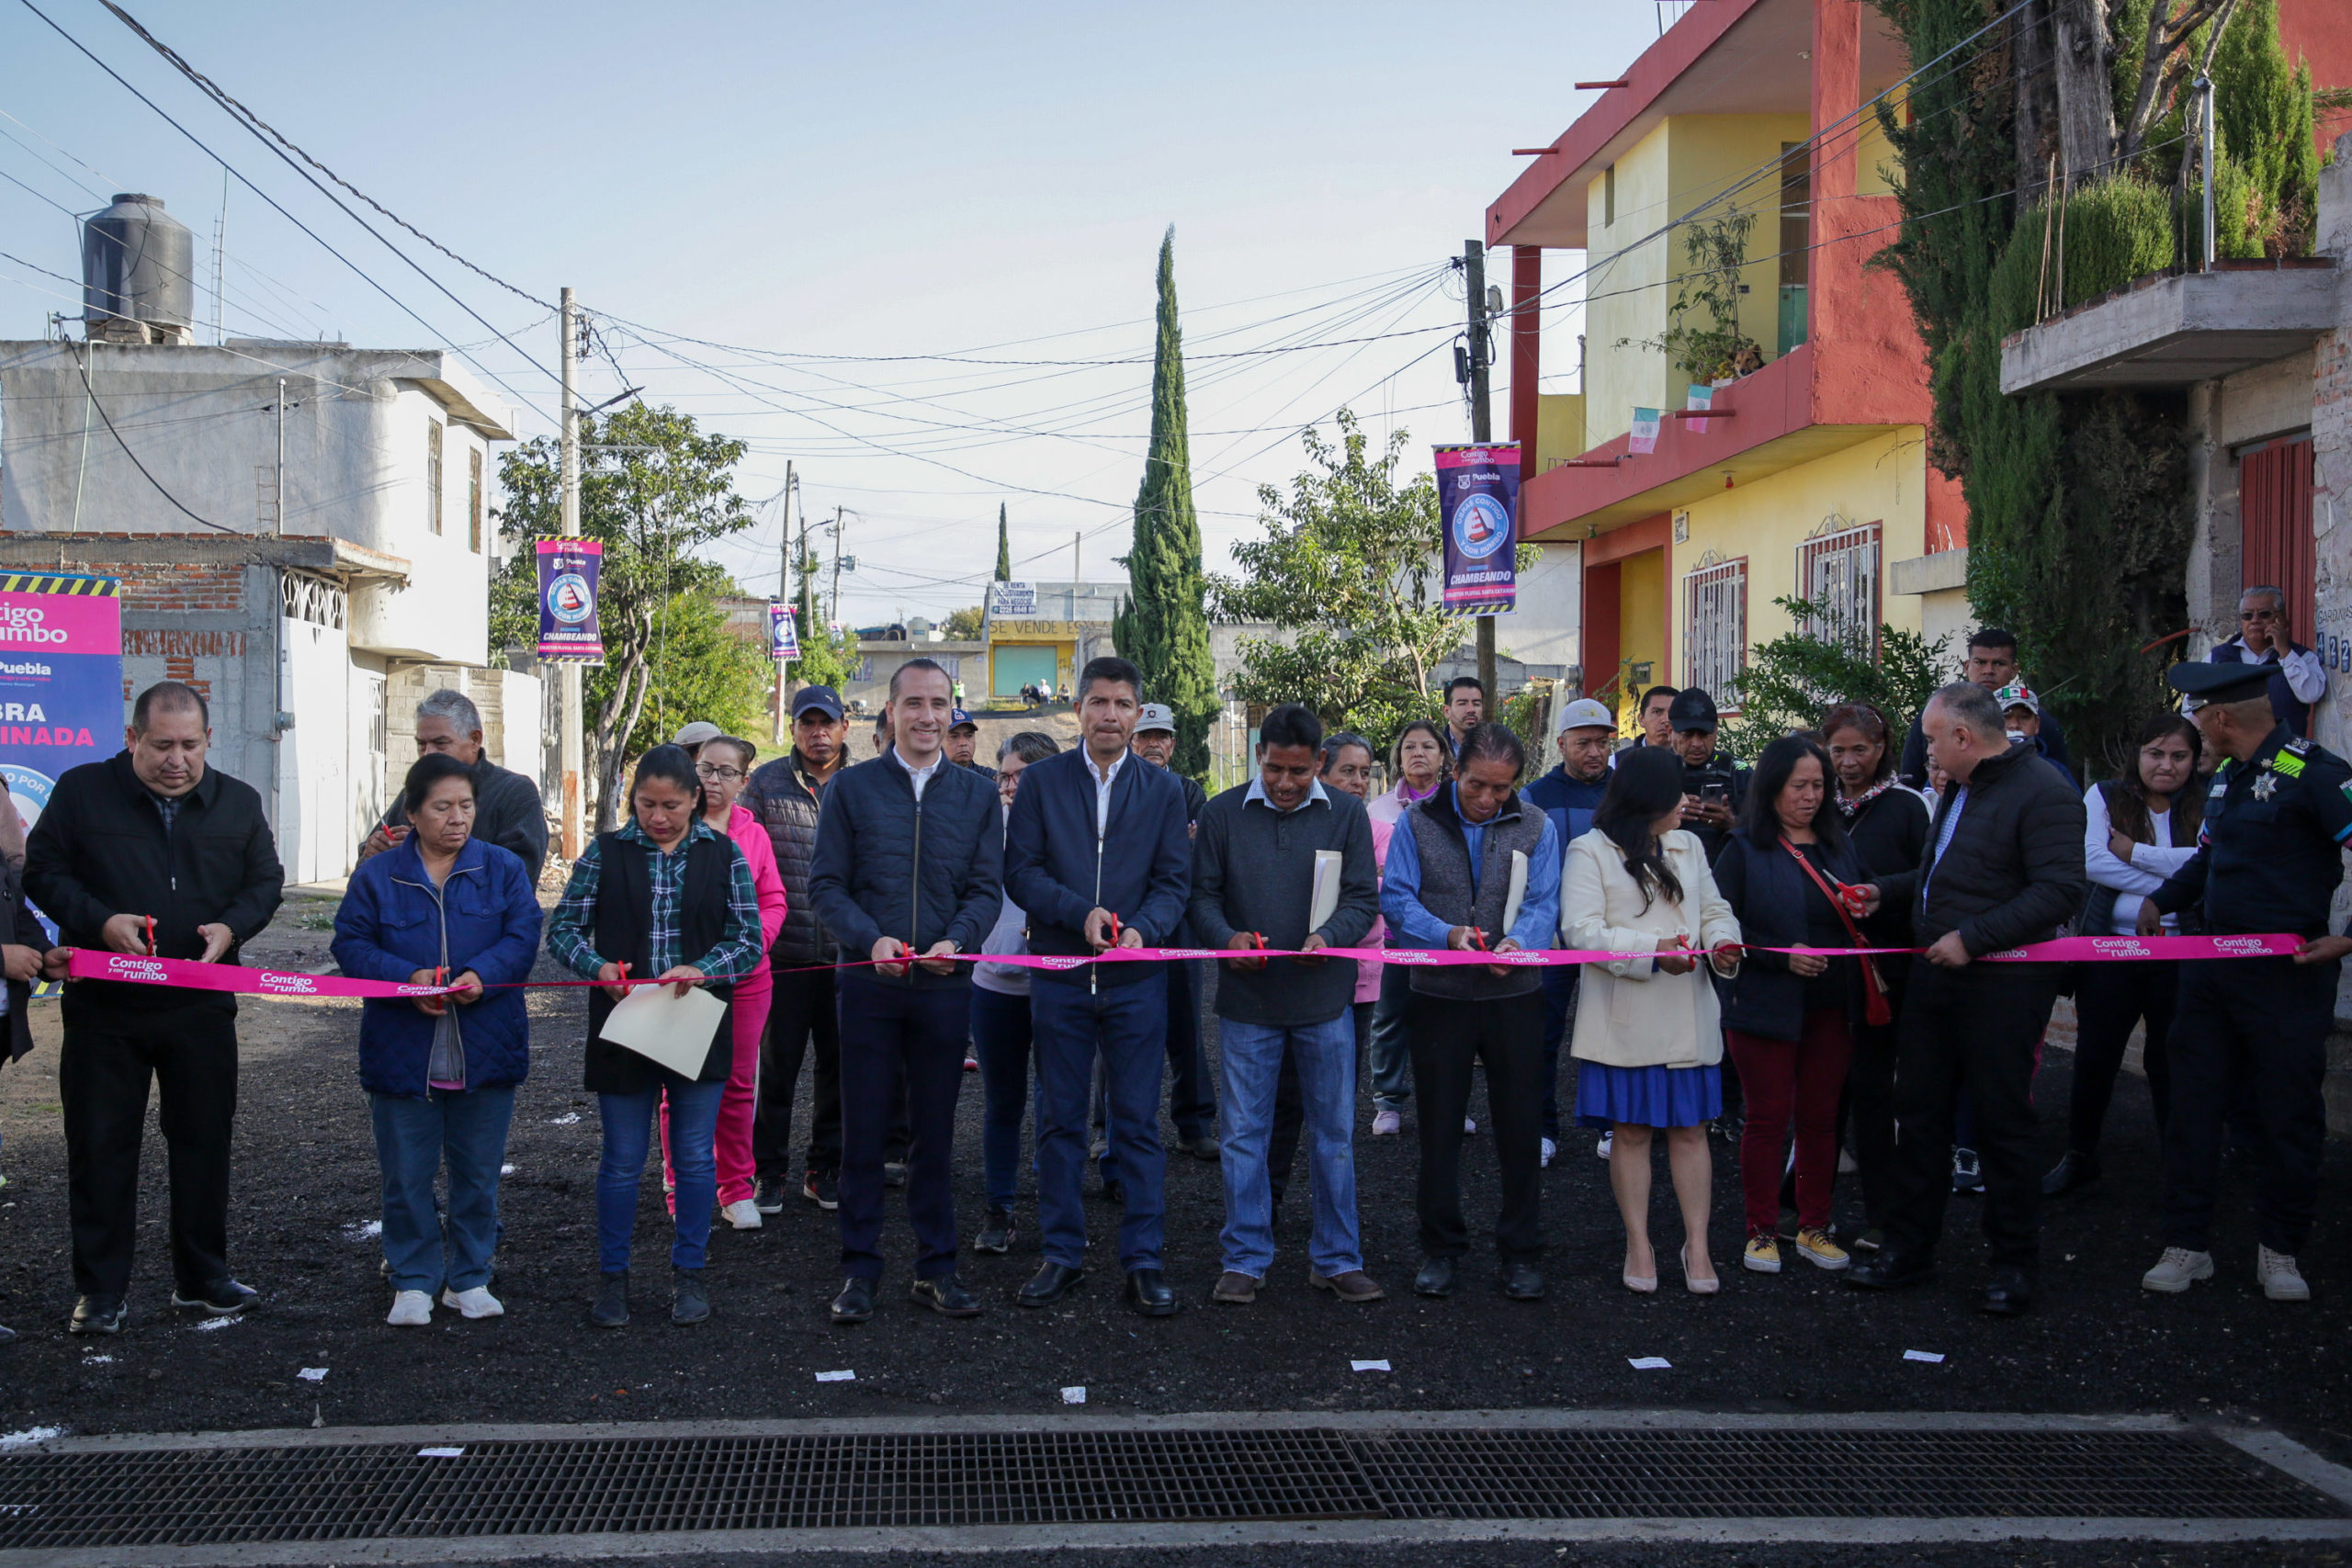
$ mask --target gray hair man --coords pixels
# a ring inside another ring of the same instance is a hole
[[[414,738],[419,755],[443,753],[468,766],[473,774],[477,804],[473,838],[515,853],[536,886],[548,852],[548,824],[538,786],[529,776],[498,766],[485,755],[482,720],[475,704],[462,693],[444,687],[430,694],[416,705]],[[357,858],[363,862],[401,842],[410,831],[403,806],[397,798],[359,848]]]
[[[1910,1285],[1929,1278],[1951,1187],[1949,1171],[1957,1096],[1964,1087],[1975,1110],[1985,1190],[1983,1222],[1994,1269],[1980,1307],[1997,1315],[2016,1315],[2030,1307],[2037,1278],[2041,1190],[2038,1122],[2030,1097],[2037,1047],[2049,1021],[2061,976],[2054,964],[1978,963],[1988,953],[2052,937],[2080,907],[2088,886],[2085,863],[2086,807],[2064,773],[2046,765],[2030,741],[2011,742],[1994,693],[1970,680],[1939,689],[1921,716],[1929,756],[1951,781],[1938,804],[1923,865],[1863,889],[1864,913],[1884,901],[1909,902],[1927,962],[1914,964],[1899,1022],[1895,1101],[1897,1163],[1883,1250],[1847,1271],[1849,1283],[1871,1290]]]
[[[2312,707],[2327,692],[2327,674],[2315,650],[2292,640],[2285,593],[2276,585],[2261,584],[2247,587],[2240,596],[2237,616],[2239,632],[2210,649],[2208,662],[2265,667],[2267,695],[2274,723],[2285,725],[2297,739],[2308,738]]]

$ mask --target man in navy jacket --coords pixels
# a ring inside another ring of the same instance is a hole
[[[951,1178],[952,1136],[967,1033],[969,966],[954,955],[978,952],[1001,910],[999,807],[992,783],[948,761],[943,749],[953,714],[950,677],[937,662],[917,657],[893,674],[888,711],[894,740],[878,757],[842,772],[825,787],[808,880],[810,901],[846,959],[872,966],[844,968],[839,992],[843,1151],[839,1201],[844,1285],[830,1309],[834,1323],[863,1323],[874,1314],[874,1290],[881,1275],[885,1134],[902,1103],[910,1124],[907,1204],[918,1247],[912,1298],[946,1316],[969,1317],[982,1311],[978,1299],[956,1278],[956,1238]]]
[[[1006,894],[1027,913],[1031,953],[1080,956],[1170,942],[1182,926],[1190,888],[1190,845],[1182,791],[1172,774],[1133,757],[1128,745],[1139,716],[1140,672],[1125,659],[1090,660],[1080,679],[1080,747],[1030,765],[1010,813],[1004,852]],[[1170,1315],[1178,1303],[1161,1274],[1165,1158],[1159,1134],[1159,1102],[1168,1021],[1167,966],[1153,963],[1111,961],[1037,972],[1031,997],[1038,1077],[1037,1159],[1044,1265],[1016,1298],[1025,1307],[1058,1300],[1082,1279],[1086,1238],[1082,1195],[1091,1072],[1098,1050],[1106,1062],[1112,1154],[1126,1193],[1118,1247],[1129,1303],[1146,1315]]]
[[[1526,787],[1522,799],[1544,812],[1552,822],[1563,849],[1591,828],[1594,812],[1608,784],[1616,721],[1608,707],[1593,698],[1578,698],[1563,707],[1558,736],[1561,762]],[[1543,1163],[1547,1166],[1554,1158],[1560,1134],[1557,1098],[1557,1060],[1573,1012],[1579,971],[1572,965],[1544,968],[1540,975],[1545,1000],[1543,1137]]]

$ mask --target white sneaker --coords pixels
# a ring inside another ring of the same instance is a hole
[[[1475,1135],[1477,1131],[1477,1125],[1474,1118],[1464,1116],[1464,1130],[1465,1135]]]
[[[502,1316],[504,1312],[503,1304],[484,1287],[479,1285],[461,1292],[444,1290],[440,1304],[458,1310],[467,1319],[480,1319]]]
[[[736,1231],[763,1228],[763,1218],[753,1201],[747,1199],[728,1203],[721,1211],[721,1215]]]
[[[2311,1298],[2310,1287],[2301,1275],[2295,1257],[2260,1247],[2257,1255],[2257,1277],[2268,1300],[2283,1302],[2308,1302]]]
[[[1401,1133],[1401,1115],[1398,1111],[1383,1110],[1376,1111],[1372,1125],[1372,1136],[1396,1135]]]
[[[1595,1151],[1596,1156],[1605,1161],[1611,1157],[1613,1147],[1613,1130],[1600,1134]]]
[[[1552,1164],[1555,1156],[1557,1147],[1555,1140],[1549,1137],[1542,1138],[1541,1150],[1541,1165],[1546,1168]]]
[[[391,1308],[386,1319],[388,1325],[397,1326],[421,1326],[430,1325],[432,1299],[429,1293],[422,1291],[406,1290],[397,1292]]]
[[[1859,1165],[1852,1151],[1840,1147],[1837,1168],[1837,1175],[1851,1175],[1859,1173]]]
[[[2143,1274],[2141,1283],[2145,1290],[2164,1293],[2181,1293],[2187,1292],[2193,1281],[2211,1280],[2215,1271],[2211,1253],[2175,1247],[2165,1248],[2158,1263]]]

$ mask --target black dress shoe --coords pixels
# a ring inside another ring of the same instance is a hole
[[[845,1280],[842,1290],[831,1304],[830,1314],[831,1322],[846,1325],[865,1323],[872,1317],[874,1311],[874,1281],[861,1278],[852,1277]]]
[[[15,1342],[19,1337],[17,1332],[0,1325],[0,1346]]]
[[[1980,1310],[1989,1314],[2007,1316],[2020,1315],[2030,1308],[2035,1294],[2031,1277],[2024,1270],[2012,1268],[1996,1268],[1980,1303]]]
[[[1164,1280],[1161,1271],[1156,1269],[1140,1269],[1127,1274],[1125,1295],[1130,1307],[1141,1315],[1157,1317],[1173,1315],[1180,1308],[1174,1291]]]
[[[980,1315],[984,1309],[979,1298],[950,1273],[933,1279],[915,1280],[910,1291],[911,1299],[943,1315],[954,1318],[967,1318]]]
[[[113,1335],[120,1332],[127,1314],[127,1303],[120,1297],[84,1296],[77,1299],[69,1322],[69,1333],[75,1335]]]
[[[2062,1196],[2097,1182],[2102,1173],[2099,1159],[2096,1154],[2069,1150],[2041,1180],[2041,1190],[2045,1197]]]
[[[1017,1304],[1025,1307],[1041,1307],[1063,1298],[1083,1280],[1085,1270],[1048,1261],[1020,1290],[1016,1297]]]
[[[242,1313],[254,1306],[259,1302],[259,1292],[232,1279],[226,1279],[199,1289],[175,1288],[171,1300],[174,1308],[201,1311],[212,1315],[222,1316]]]
[[[1452,1295],[1456,1284],[1456,1265],[1452,1258],[1432,1258],[1425,1260],[1414,1280],[1413,1288],[1417,1294],[1442,1298]]]
[[[1533,1263],[1522,1260],[1507,1264],[1504,1269],[1502,1283],[1506,1298],[1516,1301],[1541,1301],[1545,1293],[1543,1275]]]
[[[1854,1287],[1873,1290],[1898,1289],[1920,1283],[1933,1276],[1934,1265],[1931,1257],[1899,1250],[1886,1247],[1870,1257],[1857,1260],[1841,1274],[1846,1282]]]

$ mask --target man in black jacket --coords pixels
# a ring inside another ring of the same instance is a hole
[[[869,1320],[880,1275],[884,1140],[897,1109],[903,1104],[911,1128],[906,1201],[918,1247],[912,1299],[949,1317],[977,1316],[981,1303],[956,1277],[956,1235],[952,1188],[951,1145],[969,1021],[969,969],[954,955],[978,952],[1000,913],[1002,846],[997,793],[988,780],[946,760],[943,746],[953,711],[950,677],[935,660],[917,657],[901,665],[889,682],[894,743],[882,756],[846,771],[830,784],[819,823],[808,891],[819,915],[850,958],[871,963],[843,969],[840,988],[843,1156],[840,1205],[844,1285],[830,1309],[836,1324]]]
[[[509,850],[522,861],[533,886],[537,886],[548,853],[548,835],[544,806],[537,784],[525,774],[497,766],[485,756],[482,721],[476,705],[460,692],[447,688],[435,691],[418,704],[415,714],[415,739],[419,755],[443,753],[468,766],[473,773],[476,801],[473,838]],[[397,798],[359,848],[357,859],[363,862],[403,841],[410,830],[403,806]]]
[[[1964,669],[1965,679],[1990,692],[2020,681],[2018,651],[2015,634],[2000,627],[1982,627],[1970,635]],[[1904,783],[1915,789],[1924,788],[1927,781],[1927,745],[1923,714],[1914,718],[1900,758],[1898,772]],[[2074,771],[2064,731],[2055,715],[2045,710],[2040,716],[2041,752],[2072,779]]]
[[[69,1327],[75,1334],[113,1334],[121,1328],[133,1258],[140,1149],[151,1078],[160,1085],[160,1120],[168,1148],[175,1306],[221,1315],[244,1311],[257,1295],[232,1277],[226,1256],[231,1146],[238,1068],[233,995],[137,983],[71,981],[63,997],[60,1081],[67,1149],[74,1275],[79,1295]],[[264,930],[282,899],[283,874],[259,796],[251,786],[206,767],[209,716],[200,694],[169,681],[150,687],[137,698],[123,753],[66,772],[28,840],[25,888],[58,925],[62,945],[205,963],[233,962],[238,945]]]
[[[2085,807],[2066,778],[2029,744],[2007,743],[2002,714],[1988,690],[1966,681],[1939,690],[1922,715],[1930,754],[1951,779],[1930,829],[1925,862],[1917,870],[1878,879],[1877,900],[1909,902],[1926,962],[1914,964],[1901,1018],[1894,1106],[1898,1134],[1883,1250],[1847,1271],[1849,1282],[1872,1290],[1908,1285],[1929,1277],[1951,1190],[1949,1165],[1956,1096],[1965,1088],[1975,1108],[1985,1188],[1984,1227],[1995,1266],[1982,1309],[2004,1316],[2026,1311],[2034,1293],[2041,1195],[2037,1122],[2030,1100],[2035,1052],[2054,1002],[2060,976],[2054,964],[1979,963],[1986,954],[2052,937],[2086,896]]]
[[[0,991],[6,1016],[7,1044],[0,1053],[0,1067],[24,1055],[33,1048],[28,1012],[31,986],[47,970],[61,976],[66,954],[53,946],[25,898],[21,881],[25,840],[24,829],[4,778],[0,780],[0,931],[8,933],[0,942],[0,972],[5,972],[5,991]],[[10,1343],[19,1337],[12,1330],[0,1325],[0,1344]]]

